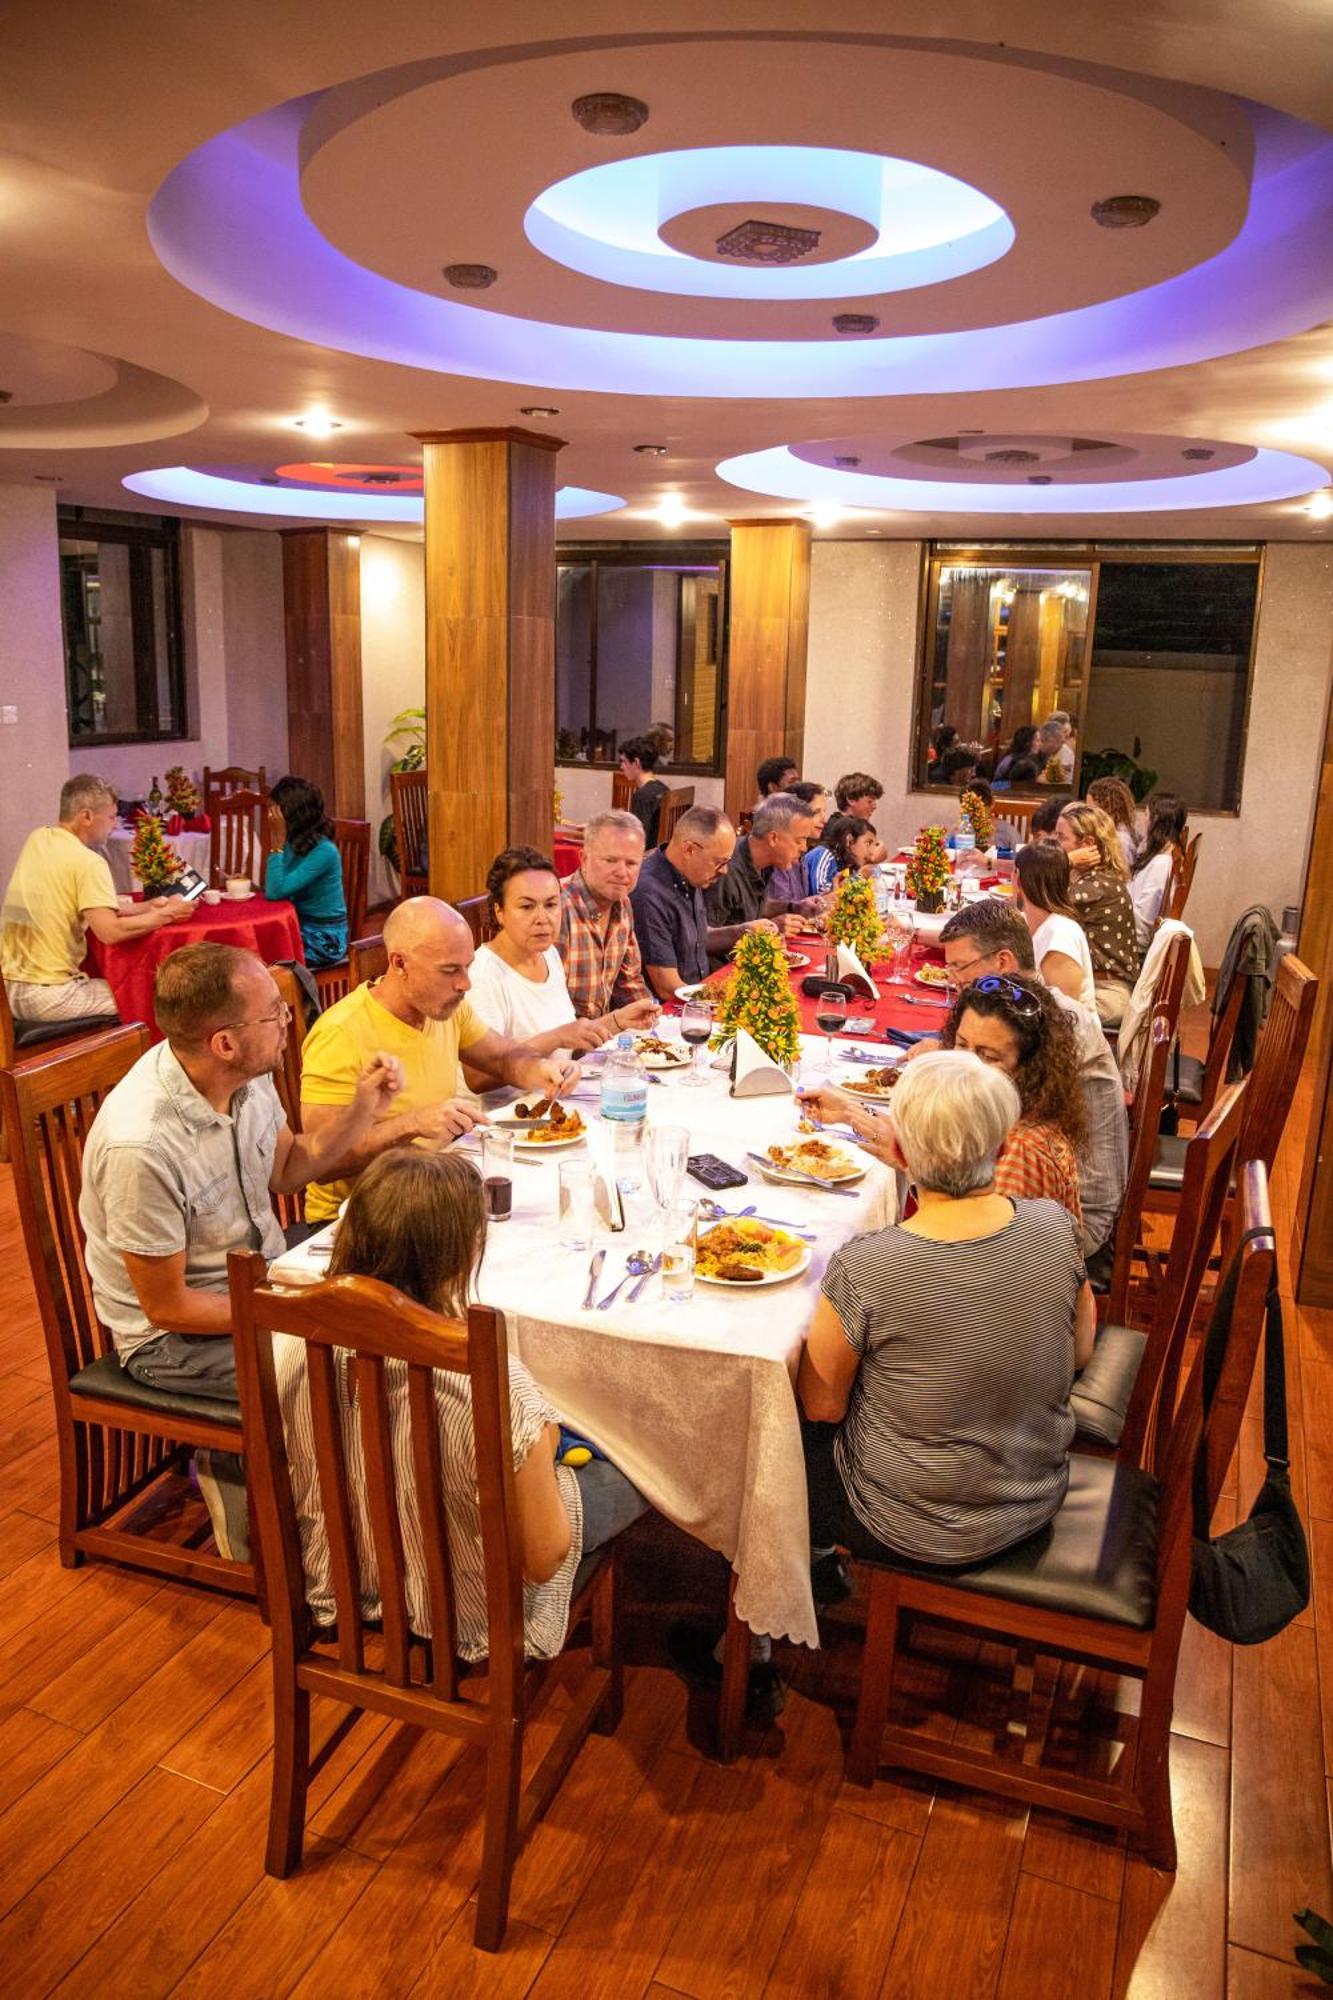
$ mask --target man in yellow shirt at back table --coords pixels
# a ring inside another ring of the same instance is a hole
[[[485,1027],[466,999],[475,947],[466,921],[451,906],[431,897],[417,897],[400,904],[389,915],[382,934],[389,967],[379,980],[356,988],[319,1017],[304,1044],[302,1054],[302,1124],[307,1135],[316,1135],[350,1103],[367,1062],[382,1054],[398,1058],[405,1079],[391,1111],[372,1125],[349,1159],[350,1173],[342,1179],[307,1187],[306,1218],[319,1222],[333,1218],[360,1168],[391,1146],[417,1140],[446,1144],[485,1120],[474,1106],[458,1100],[460,1050],[466,1050],[468,1062],[494,1081],[551,1093],[571,1079],[576,1067],[544,1056]]]
[[[117,819],[115,789],[90,773],[69,779],[61,789],[58,825],[38,828],[26,839],[5,892],[0,918],[0,967],[12,1013],[18,1023],[117,1017],[116,999],[106,981],[87,977],[81,969],[89,929],[103,943],[124,942],[188,915],[191,907],[184,897],[153,898],[129,914],[122,914],[108,863],[95,849],[106,840]]]

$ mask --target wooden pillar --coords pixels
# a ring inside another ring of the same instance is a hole
[[[290,770],[320,787],[330,817],[364,818],[365,798],[360,601],[360,537],[340,530],[320,527],[282,531]]]
[[[507,845],[530,844],[549,854],[553,835],[555,711],[555,458],[564,441],[517,429],[415,433],[423,447],[425,506],[425,608],[430,891],[451,902],[480,893],[495,854]]]
[[[811,529],[805,518],[731,521],[731,542],[725,803],[731,817],[751,809],[756,799],[756,766],[768,756],[788,754],[799,769],[803,759],[810,572]]]
[[[1296,1298],[1310,1307],[1333,1307],[1333,700],[1329,703],[1319,789],[1302,908],[1297,954],[1320,980],[1319,997],[1305,1067],[1306,1091],[1298,1092],[1296,1103],[1308,1102],[1308,1115],[1292,1254]]]

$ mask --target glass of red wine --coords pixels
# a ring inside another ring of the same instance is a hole
[[[713,1030],[712,1014],[709,1007],[695,998],[683,1003],[681,1018],[681,1032],[683,1040],[690,1046],[693,1053],[693,1062],[689,1073],[684,1080],[687,1085],[697,1087],[704,1085],[707,1080],[703,1067],[705,1051]]]
[[[488,1219],[494,1224],[509,1220],[512,1210],[513,1136],[511,1132],[492,1126],[483,1126],[481,1130],[482,1181]]]
[[[831,1075],[833,1067],[832,1039],[845,1025],[848,1011],[846,994],[837,988],[827,988],[820,991],[816,1005],[816,1024],[826,1036],[826,1074]]]

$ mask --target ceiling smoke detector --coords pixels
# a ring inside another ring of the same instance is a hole
[[[835,467],[841,469],[854,469],[859,467],[862,461],[859,455],[836,455],[833,461]]]
[[[780,266],[795,263],[818,248],[821,238],[820,230],[796,227],[758,218],[749,218],[718,237],[714,246],[719,256],[761,265]]]
[[[1040,453],[1032,450],[1014,447],[995,450],[985,454],[985,462],[989,464],[1015,466],[1040,463]]]
[[[836,314],[832,317],[832,325],[835,333],[844,336],[864,336],[872,334],[879,328],[880,321],[877,316],[866,313],[844,312]]]
[[[1140,228],[1151,222],[1160,211],[1161,203],[1155,198],[1143,195],[1118,195],[1094,203],[1090,211],[1092,218],[1099,226],[1109,229]]]
[[[657,443],[639,443],[632,448],[636,454],[648,456],[666,456],[668,448],[665,444]]]
[[[1182,458],[1191,461],[1211,461],[1216,454],[1212,448],[1202,447],[1189,447],[1182,450]]]
[[[454,263],[442,267],[442,275],[451,286],[458,289],[487,289],[497,281],[498,273],[495,268],[480,263]]]
[[[580,96],[573,101],[571,109],[574,119],[585,131],[598,136],[625,136],[638,131],[649,118],[649,107],[640,100],[624,94],[609,92],[597,92]]]
[[[530,406],[520,406],[520,414],[531,418],[548,419],[556,417],[559,413],[558,407],[554,406],[532,405]]]

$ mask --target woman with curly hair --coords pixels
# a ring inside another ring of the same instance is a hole
[[[1087,936],[1094,970],[1097,1012],[1104,1025],[1118,1025],[1124,1014],[1141,962],[1126,863],[1113,821],[1098,806],[1075,800],[1062,807],[1055,833],[1068,856],[1071,870],[1070,897]]]
[[[1123,780],[1109,776],[1096,779],[1087,786],[1086,801],[1104,811],[1114,824],[1127,869],[1132,873],[1138,849],[1137,826],[1137,806],[1130,788]]]
[[[1019,1199],[1051,1198],[1064,1205],[1081,1230],[1082,1216],[1076,1151],[1086,1140],[1086,1110],[1079,1079],[1079,1057],[1070,1018],[1048,988],[1033,974],[990,974],[962,989],[940,1035],[943,1048],[966,1050],[1010,1077],[1019,1092],[1021,1114],[1001,1149],[996,1169],[995,1192]]]

